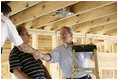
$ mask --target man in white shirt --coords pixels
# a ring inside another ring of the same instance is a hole
[[[72,47],[68,47],[67,45],[77,44],[78,43],[73,43],[72,41],[73,37],[73,33],[71,28],[67,27],[62,27],[60,31],[60,36],[61,40],[63,43],[62,45],[54,49],[52,52],[45,54],[39,53],[41,54],[33,54],[36,60],[40,58],[43,58],[41,59],[48,61],[46,62],[53,63],[58,62],[61,69],[62,69],[63,77],[68,78],[66,79],[70,79],[72,74],[71,75],[72,71]],[[80,68],[87,68],[89,67],[87,62],[86,59],[87,58],[93,60],[93,53],[91,52],[76,52],[75,57],[75,67]],[[81,74],[76,74],[74,78],[75,79],[91,79],[91,76],[87,74],[83,74],[79,73]]]
[[[24,43],[23,42],[23,41],[20,36],[19,36],[15,26],[10,20],[9,17],[10,11],[11,13],[11,8],[5,3],[1,2],[1,54],[2,52],[2,48],[6,40],[8,39],[14,43],[14,45],[18,47],[18,49],[24,52],[29,53],[33,53],[31,54],[38,53],[36,54],[41,53],[39,51],[32,48],[28,45]]]

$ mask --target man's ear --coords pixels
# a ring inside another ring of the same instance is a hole
[[[9,12],[8,14],[4,13],[4,16],[9,17]]]
[[[70,34],[70,36],[73,40],[73,34]]]
[[[74,34],[69,35],[72,37],[73,35]]]
[[[6,16],[6,13],[3,13],[4,16]]]

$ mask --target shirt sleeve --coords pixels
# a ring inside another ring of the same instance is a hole
[[[85,52],[84,54],[84,58],[92,59],[93,55],[93,52]]]
[[[60,59],[60,55],[59,48],[55,48],[52,52],[48,53],[51,57],[51,60],[47,62],[52,63],[59,62]]]
[[[17,54],[15,53],[10,53],[9,61],[10,67],[10,72],[13,73],[13,69],[20,68],[22,68],[21,63],[19,59]]]
[[[8,34],[8,39],[13,42],[15,46],[18,46],[22,44],[23,42],[23,41],[19,35],[14,24],[8,19],[4,22],[6,22]]]

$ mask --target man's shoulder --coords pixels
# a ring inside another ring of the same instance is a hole
[[[22,53],[22,51],[20,51],[15,45],[14,47],[11,51],[10,54],[17,53],[21,52]]]

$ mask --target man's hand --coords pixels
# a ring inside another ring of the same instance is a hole
[[[42,59],[48,61],[52,58],[51,57],[48,53],[46,54],[40,53],[40,51],[36,51],[36,53],[32,54],[34,56],[35,60],[37,60],[41,58]]]
[[[33,54],[33,55],[36,61],[37,60],[39,59],[42,58],[43,54],[42,56],[42,52],[41,54],[40,51],[37,50],[36,53]]]

